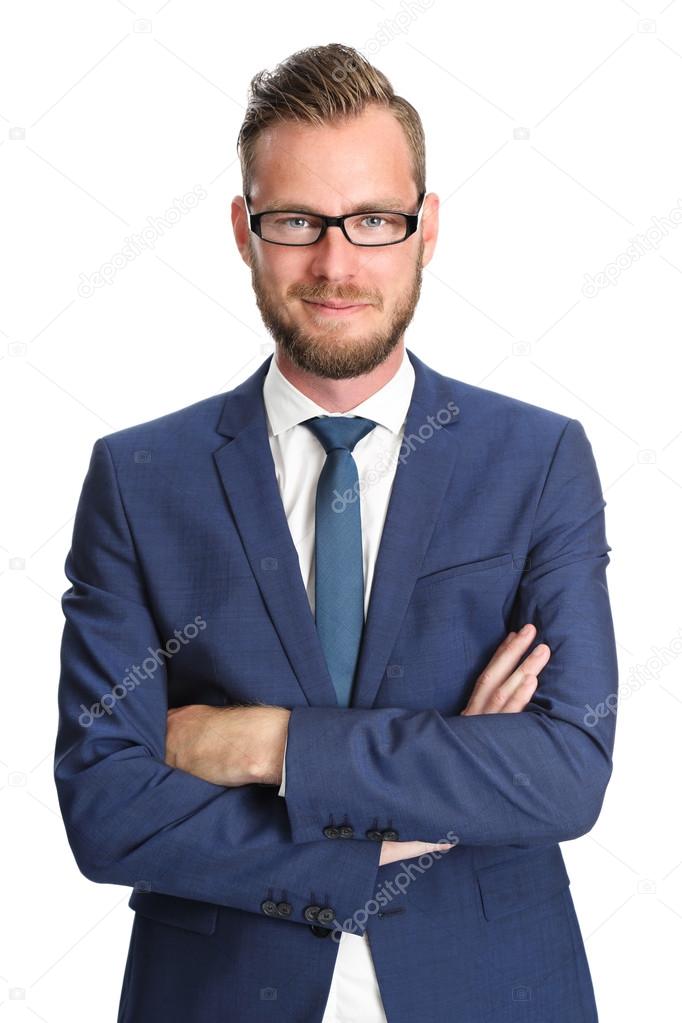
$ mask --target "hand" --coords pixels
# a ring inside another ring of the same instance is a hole
[[[536,633],[535,627],[529,622],[527,636],[512,631],[496,650],[488,664],[477,680],[467,707],[462,712],[463,716],[492,713],[518,713],[525,708],[537,686],[537,675],[549,660],[550,652],[548,644],[541,644],[514,670],[514,666],[533,640]],[[397,842],[383,841],[381,850],[379,866],[405,858],[410,858],[436,850],[446,851],[454,846],[448,843],[438,844],[415,841],[409,842]]]
[[[419,841],[385,841],[381,843],[379,866],[403,859],[416,857],[434,851],[448,851],[454,844],[446,843],[430,843]]]
[[[462,712],[463,716],[493,713],[516,713],[522,711],[530,700],[537,686],[539,673],[549,660],[550,649],[546,643],[539,644],[519,666],[515,666],[536,635],[536,628],[529,622],[527,635],[511,632],[497,649],[476,682],[468,704]]]
[[[212,783],[228,787],[255,783],[280,785],[284,750],[290,712],[287,708],[260,705],[256,706],[216,707],[205,705],[190,705],[168,710],[167,724],[165,762]]]

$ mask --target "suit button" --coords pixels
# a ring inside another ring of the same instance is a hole
[[[354,828],[350,825],[342,825],[339,829],[339,836],[342,838],[352,838],[354,834]]]
[[[376,829],[370,829],[365,832],[366,838],[370,840],[379,842],[383,841],[383,836],[382,832]]]
[[[334,839],[339,837],[339,828],[335,826],[331,825],[323,828],[323,833],[327,838]]]
[[[322,925],[334,922],[335,912],[331,907],[322,907],[317,914],[317,922]]]
[[[321,907],[316,905],[310,905],[304,908],[303,914],[305,919],[310,922],[312,921],[316,921]]]
[[[327,938],[332,934],[331,929],[323,927],[316,925],[311,925],[310,929],[316,937],[321,938]]]
[[[292,912],[292,905],[285,901],[283,901],[276,904],[277,914],[281,917],[289,917]]]
[[[382,840],[391,841],[397,841],[399,837],[398,832],[392,829],[386,829],[381,833],[382,837]]]
[[[274,901],[270,900],[266,900],[261,903],[261,908],[264,913],[269,916],[274,917],[278,916],[278,910],[277,905]]]

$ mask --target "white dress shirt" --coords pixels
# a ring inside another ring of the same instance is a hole
[[[358,415],[376,422],[377,426],[358,442],[353,451],[359,479],[364,581],[364,612],[366,618],[375,564],[403,437],[404,425],[414,386],[414,370],[405,350],[402,362],[393,377],[370,397],[345,413],[333,413],[319,406],[290,383],[279,369],[274,355],[262,386],[270,444],[280,494],[313,615],[315,607],[314,575],[315,503],[317,483],[326,459],[326,453],[318,438],[301,422],[314,416]],[[322,1023],[387,1023],[376,978],[367,937],[344,932],[341,937],[329,994]],[[285,797],[285,745],[281,787],[278,794]]]

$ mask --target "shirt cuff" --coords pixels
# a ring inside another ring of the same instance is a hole
[[[283,757],[282,764],[282,780],[281,785],[278,791],[278,795],[284,797],[285,795],[285,783],[286,761],[286,751],[288,740],[288,733],[285,739],[285,744]]]

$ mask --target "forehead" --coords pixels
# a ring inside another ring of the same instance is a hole
[[[404,131],[394,115],[384,109],[368,108],[360,116],[330,125],[316,126],[285,122],[269,128],[258,137],[255,147],[254,174],[250,197],[257,209],[263,204],[322,210],[332,213],[350,212],[366,204],[382,200],[380,208],[410,209],[416,200],[411,153]]]

